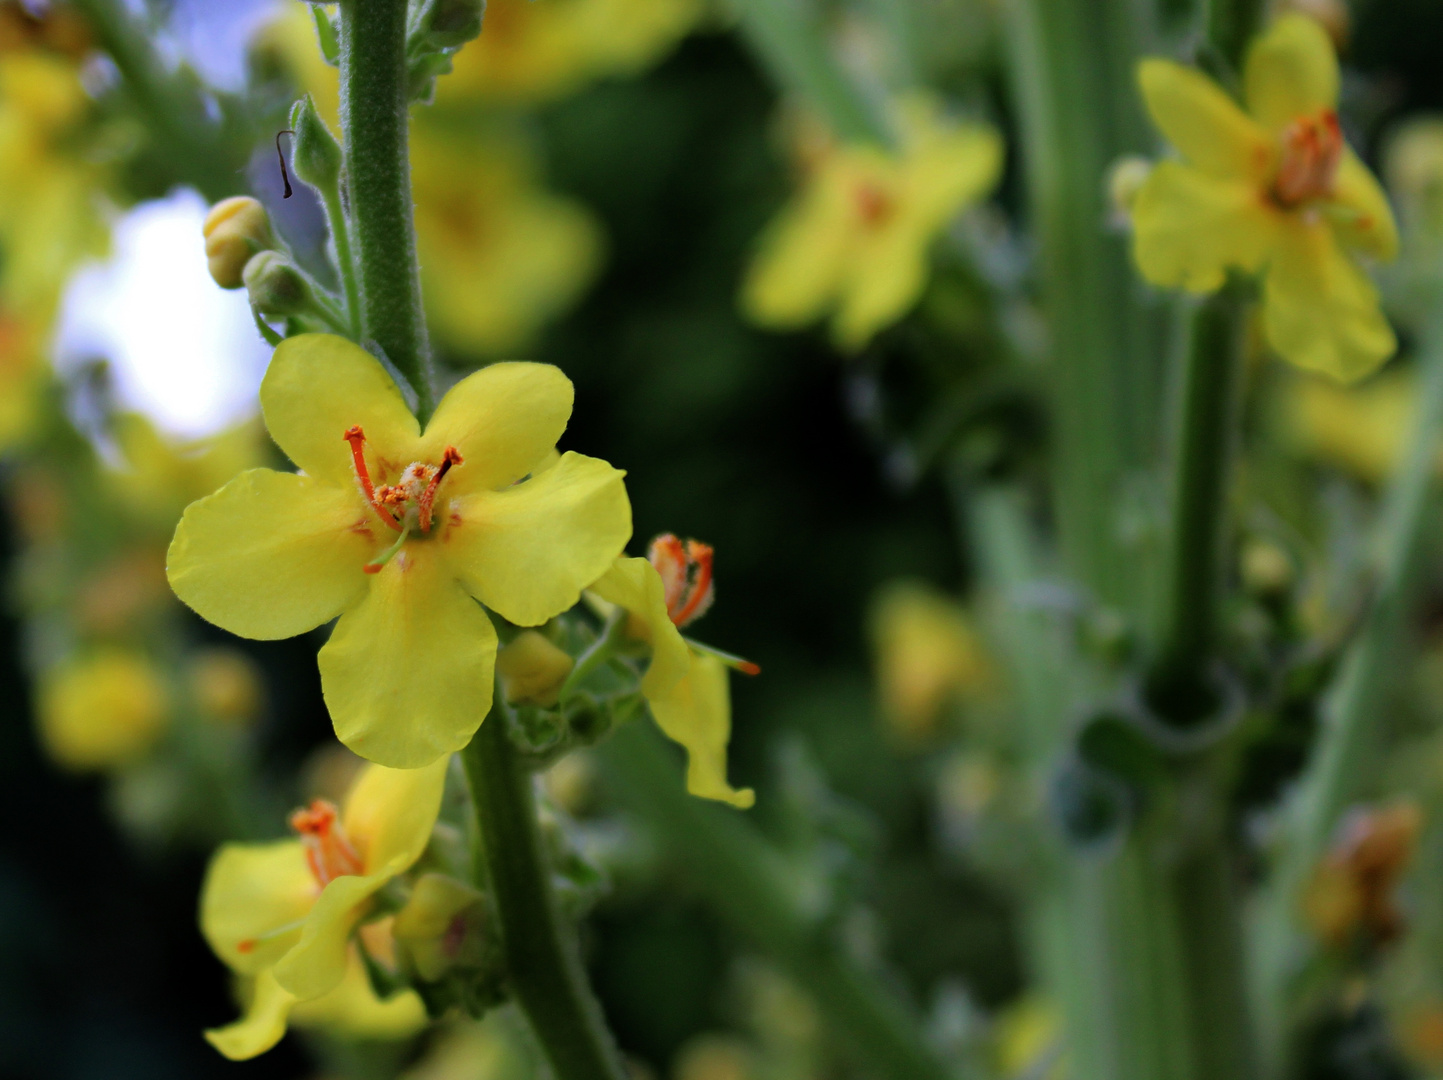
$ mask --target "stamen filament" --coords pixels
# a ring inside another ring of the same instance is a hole
[[[400,530],[400,534],[389,548],[384,551],[374,560],[364,565],[362,570],[369,574],[379,573],[382,568],[399,552],[409,536],[410,528],[409,523],[404,526],[397,526]]]
[[[430,532],[432,521],[433,503],[437,489],[447,473],[453,465],[462,464],[464,460],[454,446],[447,446],[444,452],[442,463],[418,501],[419,527],[421,532]]]
[[[387,525],[394,529],[399,530],[401,526],[390,513],[379,503],[364,457],[364,432],[360,425],[354,425],[344,433],[343,439],[350,444],[355,472],[364,494],[368,502]]]
[[[302,918],[293,922],[284,924],[271,930],[251,938],[243,939],[237,942],[236,947],[237,951],[243,954],[249,954],[259,945],[301,928],[305,925],[306,919]]]
[[[747,675],[752,676],[760,674],[761,670],[760,666],[755,663],[735,655],[694,640],[688,637],[682,638],[690,648],[696,652],[710,656],[720,661],[726,666]]]
[[[710,599],[713,561],[713,550],[710,546],[694,541],[688,541],[686,548],[687,563],[695,567],[695,575],[689,583],[684,604],[672,617],[672,621],[679,626],[684,625],[699,613],[699,609]]]

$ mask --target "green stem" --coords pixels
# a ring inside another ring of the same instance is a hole
[[[414,231],[407,138],[409,97],[406,55],[407,0],[344,0],[341,6],[341,102],[352,227],[359,260],[363,334],[410,384],[418,399],[417,413],[424,425],[434,407],[431,361],[422,307]]]
[[[538,823],[532,775],[522,763],[507,731],[508,717],[498,708],[483,724],[461,755],[474,802],[484,861],[484,874],[478,874],[477,884],[489,890],[498,917],[511,986],[558,1080],[626,1080],[627,1075],[582,968],[575,934],[561,914],[551,882],[552,874]]]
[[[209,119],[196,82],[180,77],[154,48],[149,31],[121,0],[74,0],[78,9],[89,23],[100,45],[115,63],[123,79],[125,91],[146,120],[154,136],[155,152],[177,179],[196,186],[209,201],[217,201],[244,189],[244,160],[233,152],[238,140],[227,138],[219,126]]]
[[[1173,431],[1171,510],[1159,648],[1150,681],[1152,703],[1166,720],[1185,725],[1205,718],[1215,706],[1202,686],[1215,652],[1221,602],[1226,544],[1227,493],[1235,447],[1242,378],[1244,321],[1247,289],[1243,283],[1233,281],[1201,304],[1193,318],[1189,345],[1182,366]]]
[[[745,33],[780,84],[819,112],[837,137],[845,141],[889,145],[893,139],[875,104],[864,96],[835,59],[815,8],[804,0],[734,0]]]
[[[322,195],[335,252],[336,263],[342,284],[347,318],[351,337],[358,342],[362,335],[362,310],[357,273],[353,255],[349,229],[338,190],[334,187],[328,187]]]
[[[1270,1065],[1274,1074],[1281,1059],[1289,977],[1305,947],[1294,927],[1304,888],[1327,849],[1344,809],[1363,794],[1377,748],[1379,710],[1388,697],[1408,642],[1409,621],[1419,602],[1419,585],[1424,569],[1429,505],[1435,489],[1439,446],[1443,436],[1443,316],[1440,312],[1424,332],[1420,357],[1422,376],[1416,421],[1405,456],[1399,461],[1384,497],[1379,529],[1377,590],[1365,621],[1346,652],[1336,678],[1321,706],[1320,730],[1308,770],[1287,809],[1280,859],[1259,914],[1254,985]]]
[[[615,794],[654,831],[676,870],[738,935],[751,941],[813,998],[832,1030],[876,1076],[896,1080],[949,1080],[950,1070],[926,1048],[925,1036],[911,1013],[874,976],[851,961],[818,919],[804,910],[795,885],[796,873],[738,812],[687,795],[680,772],[649,724],[631,723],[600,747],[604,763],[616,779]]]

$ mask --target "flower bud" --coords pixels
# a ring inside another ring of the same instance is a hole
[[[295,265],[285,256],[278,252],[265,251],[252,258],[246,265],[243,278],[253,306],[263,315],[283,316],[301,313],[310,306],[312,299],[310,285]]]
[[[224,289],[236,289],[242,287],[244,269],[254,255],[273,246],[274,242],[267,213],[258,200],[248,196],[238,196],[223,200],[212,207],[204,222],[203,231],[210,275]]]
[[[453,49],[478,36],[481,32],[485,0],[431,0],[422,18],[422,26],[427,42],[431,47],[441,49]]]
[[[487,961],[489,916],[483,894],[461,882],[442,874],[428,873],[418,879],[406,904],[395,917],[392,930],[398,950],[420,978],[434,983],[455,967],[480,967]]]
[[[290,125],[294,132],[292,166],[296,176],[306,183],[323,190],[333,189],[338,182],[342,166],[343,156],[341,147],[316,109],[311,95],[307,94],[293,105],[289,119]]]
[[[1107,189],[1112,225],[1124,229],[1130,226],[1132,207],[1138,194],[1151,172],[1152,163],[1144,158],[1128,154],[1116,160],[1109,171],[1107,179]]]
[[[521,633],[497,653],[496,669],[505,699],[516,704],[533,704],[549,707],[556,704],[560,688],[574,666],[573,658],[535,630],[528,630]]]

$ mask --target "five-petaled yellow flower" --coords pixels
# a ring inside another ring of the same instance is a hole
[[[1002,141],[995,131],[981,124],[947,126],[932,102],[914,98],[900,109],[901,145],[897,154],[864,145],[832,145],[814,162],[799,194],[769,226],[743,284],[742,306],[757,324],[778,329],[800,328],[833,311],[833,335],[841,348],[855,352],[878,332],[905,315],[921,295],[927,281],[929,248],[939,233],[967,205],[984,196],[996,182],[1002,162]]]
[[[302,334],[279,345],[260,389],[264,419],[272,437],[302,473],[252,469],[186,510],[170,546],[166,571],[177,595],[206,619],[240,636],[265,639],[292,637],[341,616],[319,658],[323,693],[339,738],[359,755],[392,768],[418,768],[465,746],[490,708],[497,635],[480,602],[515,625],[538,625],[566,610],[611,563],[631,534],[630,508],[620,471],[595,458],[553,451],[572,410],[573,386],[556,367],[532,363],[503,363],[480,369],[450,389],[423,432],[391,377],[376,359],[342,337]]]
[[[1293,365],[1347,381],[1363,377],[1392,355],[1396,342],[1371,281],[1353,258],[1356,253],[1391,260],[1399,246],[1394,218],[1380,186],[1344,141],[1336,115],[1340,75],[1331,43],[1320,26],[1302,15],[1288,15],[1277,20],[1250,48],[1244,69],[1245,112],[1203,74],[1166,60],[1148,59],[1140,64],[1139,79],[1150,115],[1184,159],[1159,162],[1132,204],[1136,260],[1150,283],[1203,293],[1220,288],[1229,269],[1263,273],[1262,320],[1268,344]]]
[[[439,812],[449,757],[421,769],[393,770],[373,765],[361,773],[341,811],[322,799],[293,814],[290,822],[300,837],[263,844],[227,844],[213,858],[202,889],[200,917],[202,932],[217,956],[238,974],[253,980],[246,1014],[231,1025],[206,1032],[206,1037],[224,1055],[235,1060],[253,1057],[273,1047],[284,1034],[289,1014],[298,1003],[321,1002],[343,988],[355,963],[352,937],[370,912],[375,894],[416,862],[427,846]]]
[[[596,597],[629,613],[628,633],[650,644],[653,656],[640,686],[658,725],[667,736],[685,748],[688,755],[687,789],[692,795],[726,802],[745,810],[756,800],[751,789],[733,789],[727,781],[726,758],[731,726],[727,665],[716,656],[690,646],[678,630],[703,615],[713,602],[712,548],[693,540],[684,543],[669,533],[652,542],[649,558],[618,558],[609,571],[588,589]],[[735,666],[755,674],[756,666],[739,660]]]

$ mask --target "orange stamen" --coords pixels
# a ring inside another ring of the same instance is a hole
[[[672,621],[678,626],[683,626],[697,617],[710,605],[712,599],[713,547],[690,539],[686,545],[686,559],[688,574],[688,592],[680,610],[671,614]]]
[[[1337,115],[1333,110],[1324,110],[1317,114],[1298,118],[1283,131],[1281,157],[1273,184],[1273,195],[1283,207],[1293,207],[1305,202],[1331,196],[1345,146]]]
[[[685,551],[681,540],[673,534],[663,534],[652,541],[648,551],[649,560],[658,572],[663,582],[665,604],[669,614],[677,610],[683,600],[687,582],[687,572]]]
[[[309,868],[318,884],[323,887],[339,876],[363,874],[364,864],[341,824],[336,806],[325,799],[316,799],[308,807],[296,810],[291,816],[290,825],[300,836]]]
[[[447,446],[443,454],[442,463],[418,501],[419,527],[422,532],[429,532],[432,522],[432,514],[434,498],[439,485],[452,466],[462,464],[464,460],[454,446]]]
[[[350,444],[354,470],[368,503],[375,509],[378,515],[388,526],[399,531],[401,527],[392,514],[384,508],[378,500],[364,457],[364,447],[365,439],[362,427],[355,424],[344,433],[343,439]]]

